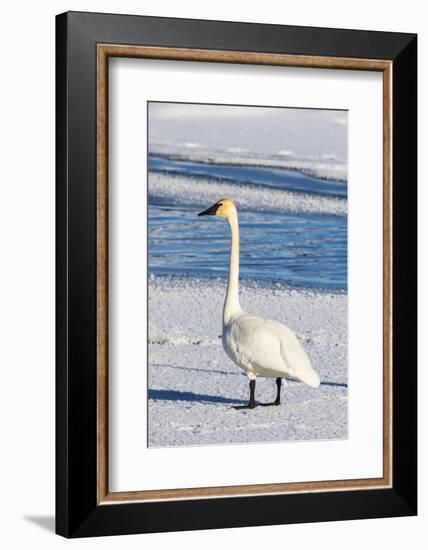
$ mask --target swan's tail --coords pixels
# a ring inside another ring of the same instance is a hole
[[[299,377],[301,381],[313,388],[315,388],[319,387],[320,383],[320,379],[317,373],[312,369],[302,374],[301,373]]]

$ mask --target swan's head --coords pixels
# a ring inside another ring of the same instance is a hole
[[[217,216],[229,219],[237,213],[235,205],[231,198],[223,198],[218,201],[213,205],[207,209],[199,213],[198,216],[211,215]]]

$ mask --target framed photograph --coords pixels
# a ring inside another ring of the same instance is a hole
[[[56,16],[57,217],[56,528],[60,536],[75,537],[416,515],[417,511],[416,192],[416,142],[417,36],[410,34],[70,12]]]

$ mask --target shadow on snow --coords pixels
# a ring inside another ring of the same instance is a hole
[[[347,389],[348,385],[344,383],[330,382],[323,381],[320,385],[323,386],[342,387]]]
[[[195,393],[187,391],[167,390],[149,389],[149,399],[154,400],[179,401],[200,402],[222,403],[231,404],[242,404],[243,400],[236,399],[219,396],[202,394]]]
[[[187,367],[174,365],[160,364],[151,364],[150,367],[154,367],[169,368],[176,370],[176,369],[186,371],[200,372],[206,374],[218,374],[236,376],[245,376],[245,371],[239,372],[235,372],[205,368]]]
[[[218,374],[230,376],[246,376],[245,372],[235,372],[220,370],[200,368],[190,367],[186,367],[174,365],[160,364],[154,364],[150,367],[158,367],[176,369],[186,371],[201,372],[205,374]],[[320,385],[322,386],[341,387],[346,388],[349,386],[345,383],[322,381]],[[299,382],[292,380],[287,380],[288,383],[294,384]]]

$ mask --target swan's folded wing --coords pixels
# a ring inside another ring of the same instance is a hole
[[[292,336],[287,335],[287,339],[281,336],[281,353],[289,369],[293,372],[293,376],[297,379],[307,384],[312,387],[319,387],[320,381],[318,374],[313,369],[308,356],[296,336],[292,332]]]
[[[234,351],[235,355],[243,365],[251,366],[256,372],[262,376],[289,376],[293,377],[292,373],[288,368],[281,353],[281,341],[275,329],[267,320],[252,316],[246,315],[233,323],[233,327],[230,337],[230,344]]]
[[[318,387],[320,382],[317,374],[313,369],[306,353],[293,331],[287,327],[275,321],[267,320],[251,316],[244,316],[237,326],[239,332],[236,337],[241,353],[245,353],[250,361],[259,367],[260,372],[264,369],[277,373],[278,376],[283,375],[299,380],[313,387]]]

